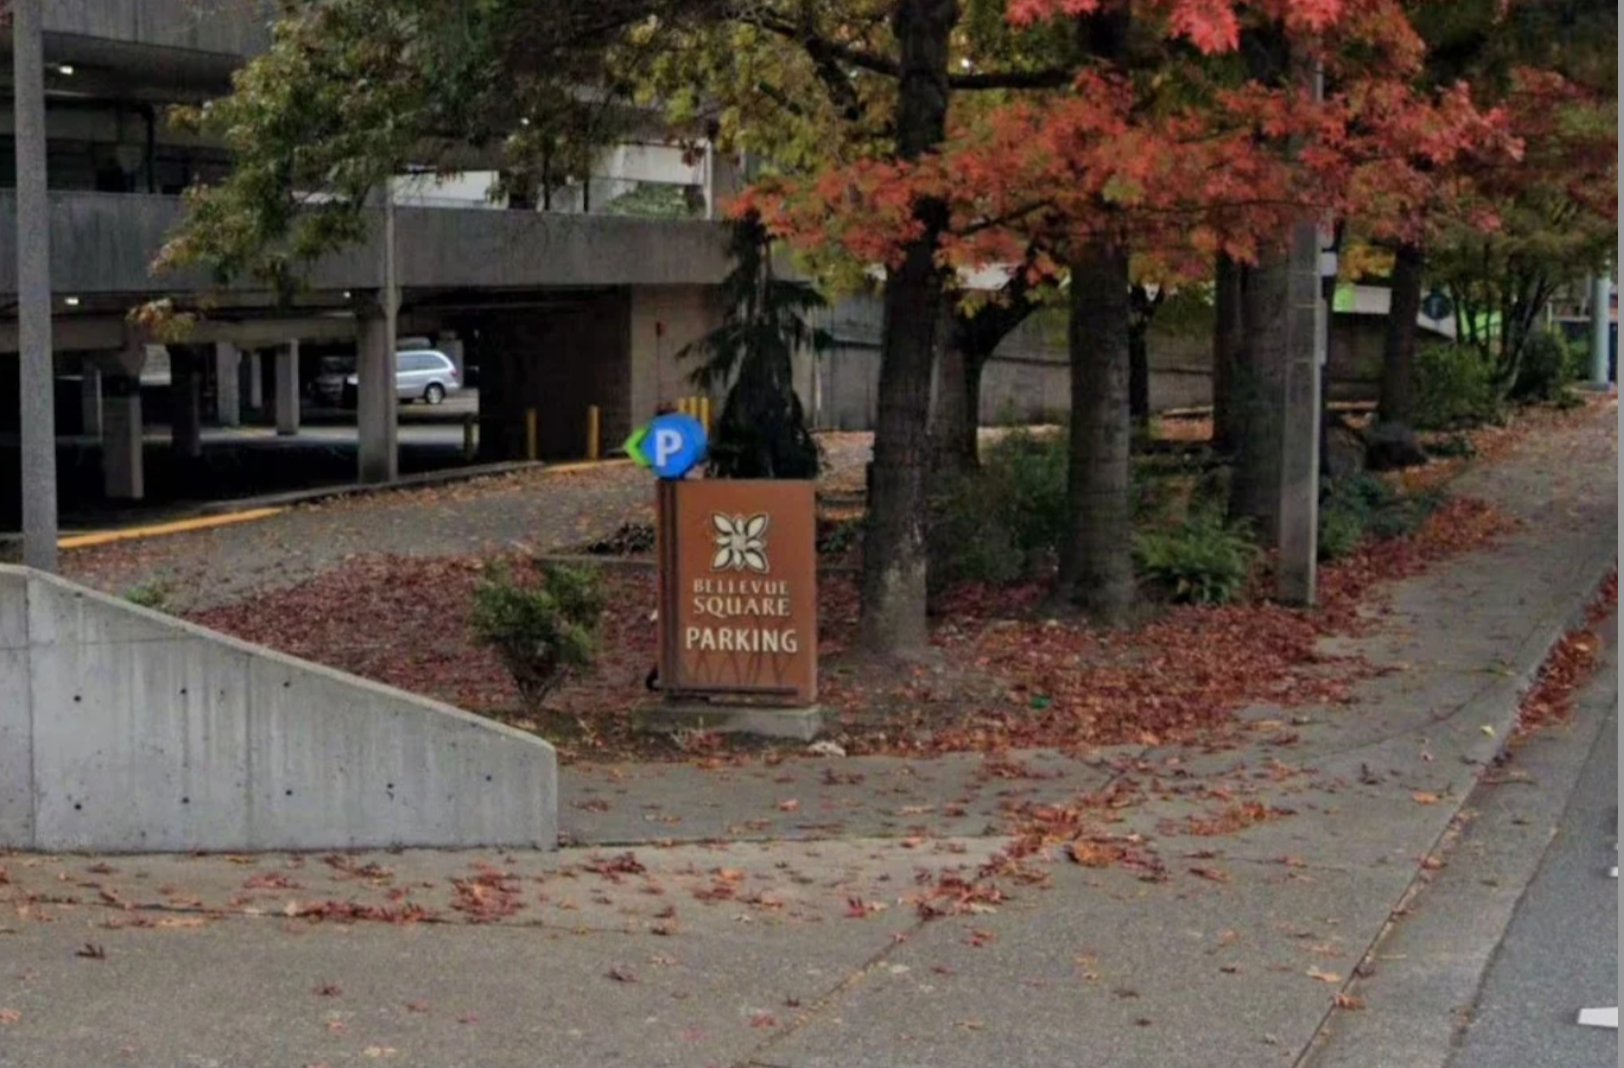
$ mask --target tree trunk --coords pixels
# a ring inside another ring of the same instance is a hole
[[[979,468],[980,393],[984,370],[992,352],[986,347],[987,339],[975,332],[943,325],[949,336],[941,350],[942,365],[939,370],[937,399],[932,426],[933,453],[932,474],[942,476],[962,475]]]
[[[1285,319],[1290,310],[1288,296],[1290,258],[1286,247],[1270,247],[1262,250],[1258,265],[1245,271],[1240,287],[1241,329],[1245,342],[1238,349],[1231,382],[1231,444],[1234,460],[1229,512],[1234,519],[1250,521],[1256,534],[1266,544],[1273,544],[1278,532],[1284,407],[1283,374],[1287,354],[1282,349],[1290,341]]]
[[[933,477],[951,478],[974,468],[977,461],[975,446],[976,421],[971,411],[966,369],[972,358],[966,351],[965,333],[955,328],[955,315],[944,314],[939,338],[941,362],[937,370],[937,387],[931,427]]]
[[[985,368],[1000,344],[1024,322],[1035,307],[1027,298],[1032,284],[1024,272],[1018,272],[1005,284],[1001,300],[970,313],[956,307],[944,319],[943,363],[938,384],[939,401],[933,429],[935,444],[935,471],[963,473],[980,467],[978,435],[981,409],[980,396]]]
[[[1237,445],[1240,408],[1234,395],[1237,368],[1245,361],[1245,338],[1242,302],[1243,283],[1247,268],[1225,255],[1219,254],[1216,267],[1215,295],[1216,309],[1213,354],[1213,447],[1222,454],[1232,452]]]
[[[939,238],[947,222],[947,207],[941,200],[922,198],[913,207],[922,230],[889,274],[886,285],[874,457],[862,569],[860,642],[881,656],[922,650],[928,641],[926,618],[925,473],[928,458],[931,375],[942,301],[942,277],[935,260]],[[892,21],[901,66],[896,109],[897,155],[904,160],[916,159],[943,141],[948,104],[949,40],[958,15],[956,0],[898,0]]]
[[[1147,427],[1150,418],[1148,342],[1150,323],[1148,317],[1141,320],[1136,319],[1129,336],[1129,407],[1132,425],[1139,428]]]
[[[1068,487],[1069,527],[1060,565],[1059,590],[1100,622],[1110,626],[1124,621],[1134,597],[1130,479],[1129,346],[1130,293],[1129,257],[1126,248],[1098,239],[1081,247],[1070,264],[1070,312],[1068,338],[1071,378],[1071,418]]]
[[[1397,250],[1391,278],[1391,301],[1386,326],[1378,411],[1381,421],[1410,425],[1414,416],[1414,359],[1416,344],[1416,322],[1422,299],[1422,272],[1424,261],[1423,252],[1414,245],[1404,244]]]
[[[966,417],[964,425],[965,435],[960,443],[966,470],[974,470],[980,467],[979,445],[980,397],[984,372],[992,353],[991,349],[968,348],[964,353],[963,364],[964,396]]]

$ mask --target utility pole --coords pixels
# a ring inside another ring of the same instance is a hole
[[[1591,385],[1602,390],[1607,389],[1610,381],[1611,331],[1611,283],[1608,271],[1604,269],[1592,281],[1591,306]]]
[[[24,565],[53,573],[57,565],[57,516],[54,408],[54,378],[51,309],[42,28],[42,0],[12,0],[16,177],[16,209],[21,463]]]
[[[1273,400],[1284,407],[1279,421],[1280,439],[1272,445],[1279,450],[1277,595],[1284,604],[1312,606],[1316,600],[1321,409],[1320,396],[1324,349],[1328,340],[1328,316],[1323,297],[1321,221],[1307,214],[1293,222],[1289,231],[1287,303],[1282,327],[1286,333],[1281,393]],[[1317,64],[1302,71],[1314,100],[1323,100],[1323,73]]]

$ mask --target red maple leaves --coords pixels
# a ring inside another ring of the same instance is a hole
[[[841,253],[863,263],[892,263],[921,230],[913,208],[924,197],[949,202],[954,218],[937,251],[944,264],[967,268],[1018,261],[1035,238],[1045,245],[1104,234],[1122,238],[1170,278],[1206,276],[1216,251],[1248,260],[1304,213],[1369,218],[1376,237],[1412,240],[1440,206],[1471,203],[1461,188],[1469,175],[1521,159],[1523,130],[1506,108],[1482,106],[1464,83],[1429,89],[1419,80],[1425,45],[1393,0],[1161,0],[1133,17],[1163,35],[1160,54],[1082,66],[1066,89],[1016,96],[993,105],[954,106],[947,140],[935,152],[913,161],[867,157],[807,178],[767,178],[740,200],[797,244]],[[1244,26],[1268,26],[1287,40],[1295,66],[1268,74],[1238,74],[1245,64],[1193,61],[1180,41],[1209,56],[1236,52]],[[1010,0],[1007,15],[1016,25],[1089,16],[1119,7],[1122,0]],[[1325,71],[1330,87],[1319,100],[1302,73],[1312,60]],[[1479,206],[1476,221],[1492,225],[1494,212]],[[1560,92],[1560,78],[1543,82],[1548,93]],[[1054,270],[1041,256],[1031,270]]]

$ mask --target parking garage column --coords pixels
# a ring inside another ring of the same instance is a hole
[[[99,439],[102,435],[103,428],[102,373],[100,367],[94,363],[92,359],[86,358],[81,363],[81,432],[84,436]]]
[[[299,348],[299,341],[295,339],[279,345],[276,350],[274,370],[274,404],[277,434],[284,436],[298,435],[300,427]]]
[[[254,349],[246,352],[247,376],[248,385],[247,408],[251,411],[259,413],[264,411],[263,370],[260,350]]]
[[[358,368],[359,480],[364,483],[388,482],[398,478],[396,368],[394,350],[394,323],[380,306],[359,317],[358,347]]]
[[[171,380],[171,423],[172,447],[176,456],[182,459],[195,459],[201,457],[201,390],[202,350],[192,346],[170,346]]]
[[[140,389],[140,375],[145,359],[145,347],[139,344],[133,344],[113,355],[106,369],[102,458],[105,494],[111,500],[141,500],[144,496],[144,425]]]
[[[241,353],[233,343],[215,342],[216,378],[216,413],[218,424],[223,427],[241,426],[241,407],[239,365]]]

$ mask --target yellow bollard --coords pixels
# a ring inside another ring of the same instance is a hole
[[[477,419],[474,414],[470,413],[464,416],[463,431],[463,454],[465,461],[472,462],[477,454],[477,446],[475,433],[477,424]]]
[[[531,461],[537,461],[539,452],[537,410],[533,408],[528,408],[525,413],[525,432],[526,458]]]
[[[711,428],[711,406],[710,397],[701,395],[698,399],[699,405],[699,412],[698,419],[708,438]]]
[[[688,415],[692,415],[691,397],[684,396],[678,399],[678,410],[681,414]]]
[[[587,410],[587,426],[586,459],[590,461],[597,461],[600,457],[600,408],[596,405],[590,405]]]

